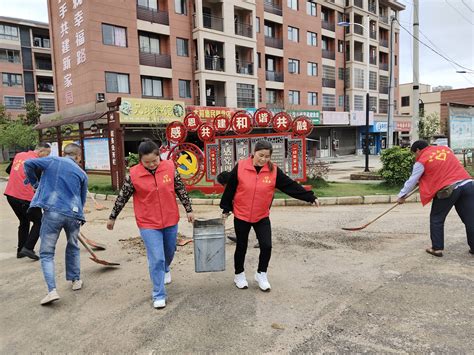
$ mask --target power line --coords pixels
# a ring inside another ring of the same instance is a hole
[[[474,23],[473,23],[460,12],[459,13],[458,9],[449,3],[448,0],[445,0],[446,3],[451,7],[464,19],[469,23],[474,26]]]
[[[460,64],[440,53],[436,50],[432,48],[424,42],[420,40],[420,39],[416,37],[408,30],[402,25],[400,23],[397,18],[395,21],[397,21],[400,27],[406,31],[411,36],[420,43],[447,61],[452,63],[461,68],[465,69],[469,71],[474,72],[474,70],[470,68],[468,68]]]
[[[464,5],[472,12],[474,12],[474,10],[470,8],[471,7],[467,4],[466,4],[464,0],[461,0]]]

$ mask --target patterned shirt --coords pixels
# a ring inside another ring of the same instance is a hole
[[[123,185],[116,200],[113,208],[109,218],[115,220],[128,201],[135,191],[133,184],[129,175],[127,175]],[[190,200],[188,194],[182,181],[179,173],[175,170],[174,184],[175,192],[181,202],[187,213],[192,212],[192,208]],[[154,171],[146,169],[152,174],[154,174]]]

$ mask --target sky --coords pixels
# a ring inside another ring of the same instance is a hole
[[[474,87],[474,0],[419,0],[420,4],[419,14],[420,32],[420,40],[432,48],[465,68],[460,67],[445,60],[420,43],[419,51],[420,63],[420,83],[427,84],[432,86],[447,85],[455,88]],[[47,0],[0,0],[0,16],[6,16],[48,22],[47,7]],[[399,56],[400,76],[399,83],[408,83],[413,82],[412,56],[413,50],[413,37],[400,27],[400,52]],[[400,13],[400,24],[413,34],[412,24],[413,20],[413,0],[397,0],[406,6],[406,10]],[[459,70],[466,70],[470,68],[470,73],[466,74],[455,73]]]

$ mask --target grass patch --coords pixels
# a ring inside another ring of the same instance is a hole
[[[4,163],[0,163],[0,177],[6,177],[10,176],[5,172],[5,170],[9,164],[9,162],[2,162]]]

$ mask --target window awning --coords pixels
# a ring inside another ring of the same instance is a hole
[[[107,114],[107,111],[103,112],[95,112],[79,115],[57,120],[41,123],[35,126],[34,129],[39,130],[47,128],[64,126],[65,125],[79,123],[89,121],[93,121],[101,118]]]

